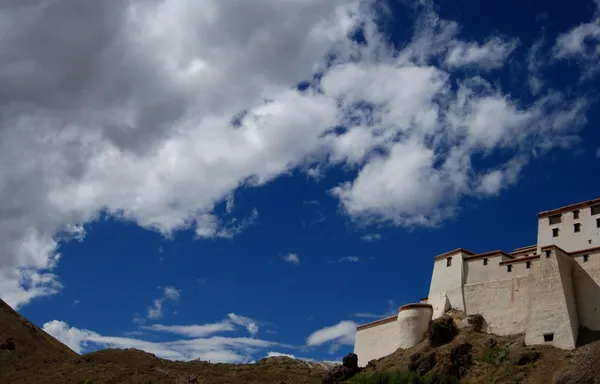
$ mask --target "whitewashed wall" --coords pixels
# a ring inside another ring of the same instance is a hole
[[[458,251],[448,257],[452,257],[452,262],[451,266],[447,266],[447,257],[435,261],[432,276],[428,298],[428,304],[433,305],[433,317],[436,318],[442,315],[445,311],[445,304],[446,296],[451,307],[460,310],[464,310],[464,304],[462,288],[464,280],[463,277],[463,253]]]
[[[421,306],[407,309],[401,308],[397,318],[398,324],[400,328],[399,339],[399,347],[405,349],[410,348],[418,344],[425,338],[429,323],[432,318],[433,310],[431,306]]]
[[[400,339],[400,326],[396,320],[357,331],[355,339],[354,353],[358,356],[358,364],[362,367],[366,366],[369,361],[386,356],[396,351],[399,347]]]
[[[525,341],[527,345],[549,344],[562,349],[570,349],[575,347],[577,339],[577,331],[579,327],[572,285],[571,268],[575,262],[568,256],[554,248],[551,252],[550,257],[541,256],[537,272],[531,282],[531,306]],[[544,334],[554,334],[553,342],[544,342]]]
[[[580,208],[579,219],[574,219],[572,211],[562,213],[562,221],[558,224],[550,225],[548,216],[538,219],[538,251],[545,246],[554,244],[568,252],[571,252],[594,247],[600,246],[600,229],[596,225],[596,219],[600,218],[600,215],[591,215],[591,211],[590,207]],[[574,232],[574,223],[582,223],[581,232]],[[553,237],[552,231],[553,228],[559,228],[559,237]]]
[[[487,322],[487,332],[500,335],[509,335],[513,334],[524,333],[527,327],[531,301],[530,282],[530,278],[525,276],[516,278],[492,281],[484,283],[467,284],[464,288],[465,301],[468,314],[481,314]],[[513,268],[522,266],[518,265]]]
[[[576,263],[573,268],[573,280],[576,298],[577,309],[580,325],[592,330],[600,330],[600,250],[588,253],[588,261],[584,263],[583,255],[573,257]]]

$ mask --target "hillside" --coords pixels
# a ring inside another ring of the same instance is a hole
[[[210,384],[244,383],[303,384],[321,384],[321,378],[327,371],[327,365],[304,362],[285,357],[275,357],[261,360],[254,364],[235,365],[231,364],[213,364],[199,361],[185,362],[176,362],[160,359],[151,354],[133,349],[124,350],[108,349],[80,356],[17,313],[0,299],[0,383],[18,384],[23,383],[73,384],[130,383],[141,384],[145,383],[160,384],[187,383]]]
[[[154,384],[169,383],[225,384],[232,383],[319,384],[328,372],[328,365],[309,363],[284,357],[263,359],[254,364],[214,364],[200,361],[176,362],[161,359],[151,354],[133,349],[124,350],[108,349],[80,356],[21,316],[0,299],[0,383],[18,384],[23,383],[75,384],[118,383]],[[591,341],[571,352],[543,346],[524,347],[522,336],[500,337],[480,332],[472,326],[457,330],[451,316],[431,324],[449,325],[453,335],[440,337],[430,330],[440,328],[431,325],[427,339],[411,349],[401,350],[371,363],[349,382],[362,383],[375,373],[412,371],[415,375],[426,376],[437,373],[461,378],[461,383],[482,384],[509,383],[546,384],[600,384],[600,366],[597,362],[600,352],[600,341]],[[584,332],[581,341],[587,341],[592,334]]]
[[[473,327],[467,327],[460,330],[456,336],[450,341],[434,347],[428,338],[414,347],[406,350],[399,349],[395,353],[372,362],[367,366],[362,375],[368,376],[374,373],[386,372],[411,371],[423,376],[439,373],[459,378],[461,383],[478,384],[513,383],[536,384],[600,384],[600,364],[596,363],[600,355],[600,341],[590,341],[596,337],[588,331],[583,330],[580,340],[584,345],[572,351],[561,350],[550,346],[524,346],[524,335],[517,335],[509,337],[502,337],[476,331]]]

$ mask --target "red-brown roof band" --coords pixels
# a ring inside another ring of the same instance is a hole
[[[357,331],[366,329],[374,327],[393,322],[397,320],[397,315],[392,316],[372,322],[363,325],[357,326]],[[416,303],[404,305],[400,307],[399,312],[406,310],[420,308],[428,308],[433,310],[433,307],[429,304]]]
[[[538,218],[542,218],[574,210],[588,207],[593,205],[600,204],[600,198],[591,200],[570,205],[555,209],[547,211],[542,212],[538,214]]]
[[[556,245],[548,245],[541,248],[542,251],[553,249],[557,249],[569,256],[574,257],[584,254],[600,251],[600,246],[584,249],[579,250],[571,252],[568,252]],[[510,264],[517,263],[530,260],[539,259],[541,255],[537,254],[539,255],[535,255],[524,257],[518,258],[511,260],[504,261],[499,263],[501,265],[505,265]]]

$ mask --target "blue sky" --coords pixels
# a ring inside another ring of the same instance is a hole
[[[247,363],[272,354],[287,354],[307,359],[338,360],[352,350],[355,325],[393,314],[399,306],[427,296],[434,255],[459,247],[478,252],[535,244],[538,212],[600,196],[600,107],[600,2],[441,1],[416,3],[331,0],[326,6],[317,0],[280,1],[262,0],[251,6],[240,0],[166,1],[159,3],[109,1],[87,4],[65,1],[0,6],[9,35],[0,33],[0,51],[12,54],[0,77],[5,89],[0,95],[0,237],[0,296],[31,320],[81,353],[108,347],[137,347],[167,358]]]

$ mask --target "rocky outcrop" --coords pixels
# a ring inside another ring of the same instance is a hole
[[[446,344],[452,341],[457,334],[458,336],[458,330],[452,317],[448,315],[445,315],[441,317],[430,322],[427,332],[427,338],[429,342],[432,347],[438,347],[442,345]]]

